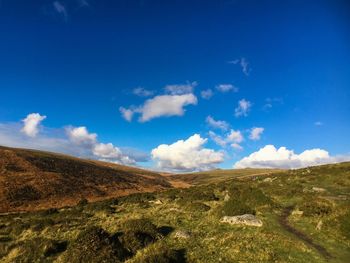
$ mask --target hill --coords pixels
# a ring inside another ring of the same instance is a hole
[[[240,178],[266,175],[267,176],[283,171],[284,170],[278,169],[256,169],[249,168],[245,169],[219,169],[208,171],[199,172],[182,174],[170,174],[165,177],[175,182],[179,181],[180,182],[186,183],[190,185],[194,185],[205,184],[222,181],[229,179],[236,178]]]
[[[96,161],[85,160],[65,155],[39,151],[0,147],[0,212],[38,210],[53,207],[60,207],[70,205],[75,205],[80,199],[87,199],[92,201],[130,194],[129,193],[155,191],[170,188],[171,185],[164,177],[157,173],[136,168],[120,165]]]
[[[16,214],[0,215],[0,262],[7,262],[125,262],[129,263],[162,262],[166,263],[175,262],[262,262],[339,263],[350,262],[350,162],[295,170],[280,171],[270,174],[247,176],[234,176],[215,182],[200,184],[184,189],[174,188],[159,192],[134,194],[98,202],[82,203],[74,207]],[[232,218],[244,214],[252,214],[244,219],[252,218],[251,224],[245,225],[240,221],[236,224],[231,224],[225,217]]]

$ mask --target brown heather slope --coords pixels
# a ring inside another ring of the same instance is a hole
[[[172,187],[170,183],[164,177],[157,173],[136,168],[96,161],[85,160],[65,155],[40,151],[10,148],[0,146],[0,213],[8,212],[38,210],[54,207],[60,207],[74,205],[80,200],[84,198],[92,201],[125,195],[132,193],[142,192],[157,191]]]

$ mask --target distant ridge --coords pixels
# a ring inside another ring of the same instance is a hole
[[[86,160],[66,155],[34,150],[12,148],[0,146],[0,213],[18,211],[38,210],[47,208],[74,205],[80,200],[84,198],[93,201],[140,192],[156,191],[166,189],[172,187],[168,180],[158,173],[137,168],[97,161]]]

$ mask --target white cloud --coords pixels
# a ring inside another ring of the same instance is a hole
[[[90,133],[86,127],[70,127],[55,129],[45,127],[45,133],[41,134],[41,132],[34,137],[29,137],[23,132],[21,123],[16,122],[14,123],[0,123],[0,145],[11,147],[36,149],[41,150],[62,153],[84,158],[97,159],[110,162],[124,164],[133,165],[137,162],[144,162],[149,160],[149,154],[137,150],[132,148],[120,148],[115,146],[111,143],[102,143],[97,140],[97,133]]]
[[[231,129],[229,133],[227,133],[224,137],[219,135],[218,135],[212,131],[209,131],[209,135],[212,140],[218,145],[222,147],[226,147],[229,143],[234,149],[243,149],[243,148],[240,144],[242,141],[243,143],[244,138],[242,134],[239,130],[235,130]]]
[[[204,148],[204,145],[207,141],[207,139],[201,138],[200,134],[195,134],[186,140],[180,140],[174,143],[169,145],[165,144],[160,145],[156,148],[152,150],[151,154],[153,159],[157,161],[158,167],[165,170],[178,171],[185,171],[204,170],[213,169],[215,165],[221,163],[224,159],[224,155],[222,152],[218,152],[211,149]]]
[[[240,144],[236,143],[232,143],[231,146],[233,148],[237,150],[243,150],[243,148]]]
[[[185,111],[184,107],[188,105],[197,105],[197,97],[190,93],[191,94],[175,95],[160,95],[155,97],[151,99],[146,100],[144,104],[138,107],[130,108],[128,109],[121,107],[120,108],[122,115],[126,120],[131,121],[133,114],[137,113],[141,114],[139,121],[142,122],[146,122],[152,119],[164,116],[180,116],[184,115]]]
[[[249,137],[252,140],[256,140],[254,141],[260,140],[261,136],[261,135],[264,131],[264,128],[260,127],[255,127],[251,129]]]
[[[95,133],[89,133],[86,127],[82,126],[83,127],[79,127],[73,128],[75,127],[70,127],[66,129],[67,135],[70,141],[78,145],[85,145],[90,146],[95,144],[97,140],[97,134]]]
[[[214,132],[213,131],[209,131],[209,135],[212,140],[218,145],[222,147],[226,147],[227,143],[227,141],[222,136],[218,135]]]
[[[121,154],[122,155],[120,150],[117,146],[116,148],[112,143],[99,143],[93,146],[93,154],[101,158],[109,159],[120,158]]]
[[[120,107],[119,110],[122,115],[123,118],[129,122],[132,120],[134,113],[134,109],[131,108],[129,109],[122,107]]]
[[[228,134],[226,138],[228,139],[225,139],[229,142],[240,143],[244,140],[242,133],[238,130],[232,130],[232,128],[229,134]]]
[[[225,122],[227,121],[216,120],[212,117],[211,116],[207,116],[206,121],[207,124],[214,128],[224,130],[222,131],[228,130],[229,126],[229,123]]]
[[[317,121],[313,124],[316,126],[323,126],[323,122],[319,121]]]
[[[243,116],[247,116],[249,111],[250,111],[251,106],[252,106],[251,102],[246,100],[247,99],[243,99],[238,102],[238,106],[235,109],[235,116],[238,117]]]
[[[133,89],[133,94],[137,96],[144,97],[148,97],[153,95],[154,93],[154,91],[145,89],[146,88],[140,87],[136,87],[138,88]]]
[[[247,76],[248,76],[251,70],[250,66],[249,68],[249,63],[246,58],[242,57],[244,58],[237,59],[232,61],[227,62],[231,64],[240,65],[242,69],[242,72]]]
[[[211,98],[214,94],[212,90],[210,89],[206,89],[208,90],[202,90],[201,92],[201,96],[203,99],[207,99],[207,100]]]
[[[293,150],[289,150],[285,147],[281,147],[278,149],[273,145],[266,145],[266,146],[244,158],[234,164],[234,168],[240,169],[243,168],[300,168],[304,167],[337,162],[341,161],[350,160],[350,157],[342,156],[331,157],[327,151],[320,149],[314,149],[306,150],[300,154],[296,154]]]
[[[194,88],[199,84],[196,82],[189,83],[189,82],[185,84],[180,84],[168,85],[164,87],[165,92],[172,95],[179,95],[193,93]]]
[[[216,89],[219,91],[224,93],[229,91],[238,92],[238,88],[231,84],[220,84],[216,86]]]
[[[36,137],[39,131],[39,126],[41,122],[45,119],[46,119],[46,116],[42,116],[38,113],[30,113],[32,114],[28,114],[26,118],[22,120],[24,124],[24,125],[21,131],[25,134],[30,137]]]

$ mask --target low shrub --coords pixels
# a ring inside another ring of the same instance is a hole
[[[350,240],[350,212],[345,213],[340,219],[340,228],[342,233],[346,238]]]
[[[37,200],[41,198],[41,193],[34,187],[30,185],[26,185],[19,188],[11,189],[11,190],[7,192],[6,196],[8,201],[12,202],[16,202],[33,201]]]
[[[311,217],[315,216],[319,216],[320,217],[325,216],[331,214],[332,210],[332,205],[329,201],[318,199],[307,199],[309,200],[305,200],[303,204],[298,208],[303,211],[303,215]]]
[[[152,201],[150,200],[155,200],[155,194],[153,193],[137,193],[133,194],[119,198],[118,201],[120,201],[122,203],[128,203],[133,204],[143,202]]]
[[[163,244],[155,244],[155,245],[149,248],[141,255],[135,258],[134,263],[185,263],[186,261],[185,259],[182,251],[174,250]]]
[[[129,254],[127,252],[120,243],[118,239],[112,237],[104,230],[98,227],[91,227],[80,233],[76,240],[69,245],[63,257],[63,262],[76,263],[84,262],[91,263],[99,262],[114,263],[120,262],[126,258]]]
[[[211,207],[203,203],[199,202],[189,202],[191,203],[187,203],[187,206],[186,204],[185,208],[192,211],[201,212],[206,212],[210,210],[211,208]]]
[[[244,202],[240,200],[237,200],[231,199],[227,201],[226,201],[221,208],[218,208],[218,215],[219,217],[226,216],[233,216],[245,214],[254,214],[256,213],[254,209],[249,206]]]
[[[179,195],[180,202],[184,202],[203,201],[215,201],[220,199],[214,194],[214,193],[213,189],[206,186],[200,187],[196,186],[198,187],[193,187],[186,189],[182,190],[179,194]]]
[[[67,247],[67,241],[58,241],[52,240],[46,244],[44,248],[43,254],[46,258],[47,257],[53,256],[65,251]]]
[[[123,233],[119,238],[124,247],[130,252],[134,254],[139,250],[156,241],[161,236],[156,227],[150,220],[146,219],[133,219],[125,222],[123,226]]]

